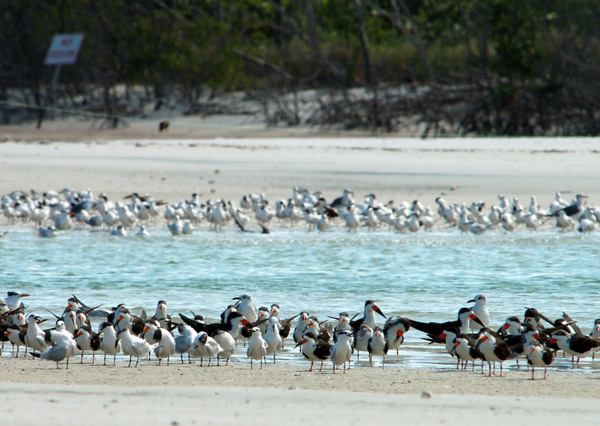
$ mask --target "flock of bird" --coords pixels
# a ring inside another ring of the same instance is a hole
[[[321,362],[320,372],[325,361],[331,362],[333,370],[350,368],[352,354],[356,352],[357,362],[361,352],[368,354],[371,367],[375,356],[382,356],[382,368],[389,350],[399,350],[409,330],[416,330],[428,342],[443,344],[449,354],[457,358],[457,369],[466,370],[470,361],[474,372],[476,360],[481,360],[481,373],[486,362],[490,377],[498,362],[502,377],[504,361],[514,359],[519,366],[519,359],[525,357],[535,379],[535,367],[543,367],[545,380],[548,365],[552,363],[558,351],[573,357],[571,361],[600,352],[600,319],[596,320],[590,334],[585,335],[567,313],[554,322],[534,308],[526,308],[523,320],[511,315],[496,331],[491,328],[486,295],[480,293],[466,303],[474,305],[459,309],[457,319],[444,322],[423,322],[395,315],[388,318],[373,300],[366,300],[362,317],[344,312],[324,322],[304,311],[286,319],[282,318],[279,304],[257,308],[251,295],[243,294],[231,300],[237,300],[222,312],[220,321],[207,324],[201,315],[186,316],[180,313],[178,319],[169,316],[165,300],[158,301],[154,315],[133,315],[123,303],[110,309],[99,306],[90,307],[73,295],[60,315],[49,312],[57,319],[54,326],[46,328],[40,326],[45,320],[35,313],[26,314],[22,299],[31,295],[11,290],[0,302],[0,341],[13,343],[12,352],[16,358],[23,347],[23,357],[30,356],[60,363],[78,355],[82,364],[85,352],[91,353],[93,365],[97,350],[104,354],[104,366],[108,357],[113,356],[113,366],[119,353],[129,356],[129,367],[135,357],[137,367],[140,360],[154,354],[160,365],[164,359],[168,365],[171,357],[179,355],[182,363],[200,358],[200,366],[207,360],[209,367],[213,358],[227,362],[234,354],[239,341],[243,339],[251,369],[256,360],[262,369],[264,361],[272,356],[274,362],[288,339],[293,339],[295,346],[311,364],[310,372],[315,362]],[[95,333],[91,321],[96,319],[100,322]],[[378,324],[378,315],[385,319],[384,325]]]
[[[563,199],[560,193],[556,193],[555,200],[544,209],[532,195],[528,205],[523,205],[519,199],[499,195],[497,203],[486,209],[485,202],[450,203],[440,196],[435,199],[436,208],[426,207],[418,200],[396,204],[392,201],[381,203],[372,193],[359,200],[355,199],[353,190],[347,189],[329,203],[320,191],[312,192],[305,188],[294,187],[289,198],[271,202],[262,194],[255,193],[243,195],[238,203],[221,199],[201,200],[198,194],[192,194],[191,198],[172,203],[168,203],[135,193],[130,194],[120,201],[110,201],[105,194],[97,196],[89,190],[79,192],[66,189],[42,193],[17,191],[2,196],[2,210],[8,224],[32,223],[40,237],[52,237],[75,228],[104,229],[114,235],[123,236],[133,233],[138,236],[149,236],[149,223],[161,227],[165,225],[173,236],[191,234],[204,222],[217,231],[230,224],[244,231],[254,230],[268,234],[271,224],[279,223],[285,226],[303,226],[323,233],[332,227],[345,228],[349,231],[387,229],[397,232],[417,232],[424,230],[455,228],[464,233],[481,234],[494,229],[510,232],[523,228],[535,231],[543,227],[556,229],[563,232],[574,230],[584,233],[596,231],[600,222],[600,207],[586,205],[586,195],[578,194],[570,201]]]

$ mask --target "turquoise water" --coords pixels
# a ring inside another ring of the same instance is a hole
[[[243,293],[252,294],[258,307],[279,303],[283,319],[305,310],[323,319],[347,310],[351,315],[362,311],[365,299],[374,299],[386,315],[399,315],[421,320],[444,321],[454,319],[458,310],[477,293],[486,293],[493,327],[499,327],[509,315],[522,317],[525,307],[535,307],[551,318],[558,318],[564,310],[575,319],[584,332],[589,332],[594,320],[600,316],[600,234],[560,234],[555,231],[502,233],[489,233],[481,236],[459,235],[456,230],[414,234],[397,234],[382,232],[350,234],[342,230],[333,230],[324,234],[308,233],[302,229],[279,229],[270,234],[243,234],[230,228],[220,233],[200,229],[190,236],[174,238],[163,228],[150,229],[150,238],[116,237],[100,232],[75,230],[52,239],[39,238],[30,227],[13,228],[0,242],[0,288],[31,293],[32,297],[24,299],[29,311],[51,318],[44,308],[60,313],[73,293],[89,305],[115,306],[124,302],[137,314],[143,309],[152,314],[159,299],[167,300],[169,314],[196,312],[214,320],[233,298]],[[413,330],[406,334],[406,343],[398,356],[391,353],[386,362],[408,368],[449,367],[455,362],[439,347],[424,346],[419,331]],[[282,358],[288,362],[303,362],[289,344]],[[590,367],[600,366],[588,360]]]

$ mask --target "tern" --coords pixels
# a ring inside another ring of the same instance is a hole
[[[250,330],[252,331],[252,335],[248,341],[247,356],[251,361],[251,370],[253,367],[253,360],[260,360],[260,367],[262,370],[263,359],[267,353],[268,343],[264,340],[258,327],[254,327]]]
[[[333,368],[333,373],[335,373],[335,369],[341,365],[345,366],[344,367],[344,374],[346,371],[346,362],[350,363],[352,352],[352,348],[351,343],[353,336],[352,332],[348,330],[344,330],[337,333],[337,340],[334,344],[331,349],[331,354],[330,358],[332,362]]]
[[[129,328],[123,328],[118,334],[121,343],[123,354],[130,356],[128,367],[131,367],[132,358],[136,357],[137,359],[135,367],[137,367],[140,359],[147,356],[152,350],[158,346],[158,344],[151,345],[148,342],[141,338],[132,334]]]
[[[211,337],[204,331],[197,334],[195,339],[190,352],[192,356],[196,357],[200,357],[201,363],[200,365],[203,366],[203,361],[204,357],[208,357],[208,366],[210,367],[211,357],[217,357],[219,353],[223,351],[223,348],[218,344],[216,340]]]

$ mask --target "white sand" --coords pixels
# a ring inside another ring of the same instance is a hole
[[[89,130],[89,123],[73,120],[46,123],[40,132],[31,125],[0,128],[0,134],[7,134],[0,146],[0,194],[14,190],[89,189],[116,199],[133,191],[176,202],[198,191],[204,198],[221,197],[238,201],[243,194],[263,191],[269,199],[288,198],[295,184],[322,191],[330,200],[348,186],[359,196],[372,192],[385,201],[419,200],[432,207],[436,196],[443,195],[451,202],[469,202],[480,199],[493,204],[500,193],[526,201],[534,194],[542,204],[550,202],[558,190],[569,200],[577,191],[588,195],[591,201],[600,201],[600,139],[435,139],[367,138],[352,133],[349,138],[313,129],[267,129],[251,120],[174,118],[169,135],[156,133],[156,122],[132,122],[130,129],[105,131]],[[509,371],[505,377],[483,377],[479,374],[444,371],[423,371],[361,368],[344,374],[310,373],[296,367],[268,366],[262,370],[249,370],[245,359],[228,367],[201,369],[197,365],[160,367],[144,364],[137,368],[78,365],[73,361],[69,370],[57,370],[52,363],[0,357],[0,385],[3,390],[0,417],[7,424],[65,424],[70,421],[86,424],[200,424],[316,423],[353,424],[397,423],[402,424],[524,424],[532,422],[547,424],[597,424],[600,408],[594,399],[600,391],[599,374],[579,374],[573,371],[551,372],[547,381],[531,381],[527,371]],[[420,399],[423,389],[434,393],[431,399]]]

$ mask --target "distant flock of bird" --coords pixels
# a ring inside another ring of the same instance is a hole
[[[366,300],[362,317],[344,312],[324,322],[304,311],[284,320],[278,304],[257,308],[251,295],[243,294],[231,300],[237,300],[222,312],[220,321],[207,324],[201,315],[186,316],[180,313],[176,319],[169,316],[165,300],[158,301],[154,315],[150,316],[143,311],[140,316],[133,315],[123,303],[110,309],[99,306],[89,307],[74,295],[68,299],[64,311],[59,315],[49,312],[57,319],[54,326],[46,328],[40,326],[45,320],[35,313],[26,314],[22,299],[31,295],[11,290],[5,298],[0,298],[0,337],[3,349],[6,342],[12,343],[12,353],[16,358],[23,347],[23,357],[30,356],[60,363],[78,355],[82,364],[85,352],[90,353],[94,364],[96,351],[104,354],[104,366],[108,357],[113,356],[113,366],[119,353],[129,356],[128,367],[136,357],[136,367],[141,359],[150,359],[152,352],[160,365],[164,359],[168,365],[172,356],[179,356],[182,363],[191,363],[192,358],[200,360],[201,367],[206,359],[209,367],[212,359],[229,361],[241,339],[252,369],[255,361],[262,367],[265,360],[272,355],[273,363],[289,337],[310,364],[310,372],[315,362],[321,362],[320,372],[325,361],[331,362],[333,370],[350,368],[352,354],[356,352],[357,362],[361,352],[368,354],[371,367],[375,356],[381,356],[384,368],[387,353],[403,344],[407,332],[412,329],[422,333],[424,340],[445,345],[446,351],[457,359],[457,369],[466,370],[470,361],[474,372],[476,360],[481,360],[481,373],[487,362],[489,377],[499,362],[501,377],[506,360],[525,358],[535,379],[535,367],[543,367],[545,380],[548,365],[552,363],[558,350],[571,357],[573,365],[582,357],[595,355],[600,349],[600,319],[596,320],[590,334],[584,334],[568,313],[554,321],[533,308],[526,308],[523,320],[515,316],[509,316],[498,330],[491,329],[486,294],[479,294],[466,302],[474,305],[459,309],[457,319],[444,322],[423,322],[399,316],[386,317],[374,301]],[[99,317],[98,332],[93,331],[91,321]],[[386,320],[382,327],[377,321],[377,314]]]
[[[374,194],[368,194],[361,200],[355,198],[352,190],[346,189],[329,203],[320,191],[312,192],[305,188],[294,187],[289,198],[270,202],[265,195],[255,193],[243,195],[238,203],[221,199],[201,200],[198,194],[192,194],[191,198],[172,203],[155,200],[149,195],[130,194],[119,201],[110,201],[104,193],[98,196],[89,190],[79,192],[66,189],[41,193],[17,191],[2,196],[2,210],[7,224],[32,223],[40,237],[53,237],[75,228],[104,229],[116,236],[125,236],[131,233],[138,236],[149,236],[149,224],[167,227],[173,236],[190,234],[205,222],[216,232],[229,224],[247,232],[255,231],[268,233],[271,226],[278,223],[284,226],[305,227],[309,230],[324,232],[333,227],[345,228],[349,231],[386,229],[396,232],[417,232],[424,230],[455,228],[464,233],[481,234],[496,228],[509,232],[522,228],[535,231],[543,227],[556,229],[562,232],[574,230],[584,233],[596,231],[600,220],[600,207],[586,205],[586,195],[578,194],[570,201],[563,199],[560,193],[556,193],[555,200],[546,208],[539,205],[534,195],[526,207],[519,199],[498,195],[499,202],[487,208],[483,200],[466,203],[450,203],[440,196],[435,199],[436,208],[426,207],[418,200],[396,204],[392,201],[381,203]]]

